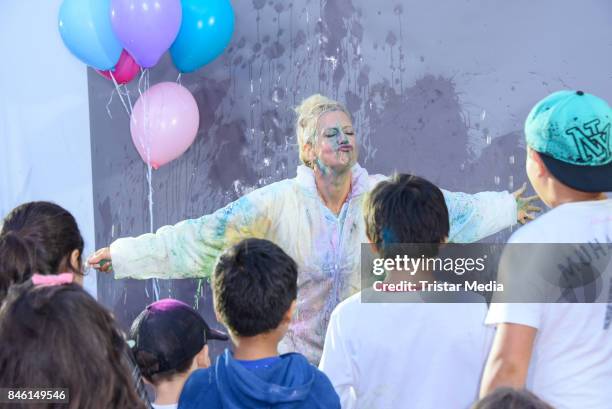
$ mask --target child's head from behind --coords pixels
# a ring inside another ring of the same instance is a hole
[[[130,338],[133,343],[132,350],[142,374],[148,381],[154,385],[175,380],[181,377],[186,378],[194,369],[210,367],[210,362],[207,341],[215,339],[226,340],[228,336],[210,328],[198,312],[183,302],[173,299],[164,299],[151,304],[145,308],[133,322],[130,332]]]
[[[215,309],[220,319],[228,328],[233,337],[251,337],[276,331],[279,341],[288,328],[294,308],[297,295],[297,266],[294,260],[275,244],[264,239],[246,239],[229,249],[221,255],[215,268],[212,283]]]
[[[612,148],[609,142],[612,135],[612,110],[605,101],[595,96],[579,91],[560,91],[552,94],[537,103],[530,112],[525,123],[525,133],[528,148],[526,166],[527,175],[538,196],[549,206],[554,207],[567,201],[592,200],[599,198],[602,192],[612,191]]]
[[[380,255],[384,257],[393,257],[397,251],[403,251],[393,247],[397,244],[419,244],[418,249],[423,252],[425,256],[436,256],[439,244],[445,242],[449,233],[449,217],[444,197],[440,189],[425,179],[415,176],[403,174],[396,174],[389,179],[378,183],[368,195],[364,203],[364,216],[367,236]]]
[[[25,388],[34,386],[44,388],[69,388],[70,408],[108,409],[113,408],[143,408],[142,404],[135,392],[130,370],[125,362],[126,344],[111,315],[77,284],[42,286],[33,286],[31,282],[12,286],[0,311],[0,382],[3,387]]]
[[[552,407],[527,390],[517,390],[510,388],[499,388],[493,392],[480,400],[472,406],[472,409],[553,409]]]
[[[4,296],[10,285],[25,282],[35,273],[46,275],[68,272],[74,272],[78,280],[82,281],[81,259],[84,243],[75,219],[68,211],[57,205],[49,202],[30,202],[14,208],[4,219],[0,233],[0,301]]]

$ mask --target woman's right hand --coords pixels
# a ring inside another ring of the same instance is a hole
[[[112,272],[112,267],[111,256],[109,247],[105,247],[98,250],[91,256],[89,257],[88,262],[89,266],[94,268],[100,271],[107,272]]]

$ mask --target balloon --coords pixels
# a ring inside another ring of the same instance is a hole
[[[122,49],[121,45],[113,32],[109,16],[110,0],[64,0],[60,8],[58,19],[59,31],[62,39],[67,48],[79,59],[86,64],[100,70],[110,69],[118,62]]]
[[[139,65],[145,68],[153,67],[175,39],[181,24],[182,13],[180,0],[111,0],[111,21],[113,29],[124,49],[126,49]]]
[[[142,159],[156,169],[182,155],[194,141],[199,127],[199,113],[196,101],[189,91],[179,84],[172,82],[162,82],[151,87],[137,100],[132,112],[130,127],[133,142]]]
[[[209,63],[221,54],[230,42],[234,27],[234,13],[229,0],[182,0],[183,12],[183,20],[177,37],[170,50],[173,61],[178,70],[182,72],[192,72]]]
[[[129,82],[137,75],[140,70],[140,67],[129,54],[127,51],[123,50],[120,56],[119,60],[113,69],[104,71],[96,70],[99,74],[112,81],[111,72],[115,80],[118,84],[125,84]]]

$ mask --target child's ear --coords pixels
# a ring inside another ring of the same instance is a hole
[[[537,176],[544,176],[548,174],[548,170],[541,157],[539,153],[533,149],[529,149],[528,154],[529,155],[531,160],[536,164],[537,168]]]
[[[208,345],[204,345],[204,346],[200,352],[196,355],[196,364],[198,368],[207,368],[211,366],[211,364]]]
[[[80,273],[82,268],[81,265],[80,261],[80,257],[81,255],[79,249],[75,249],[71,252],[69,264],[73,271]]]
[[[290,323],[292,319],[294,314],[297,307],[297,301],[295,300],[293,300],[289,308],[285,314],[283,318],[283,323],[289,324]]]

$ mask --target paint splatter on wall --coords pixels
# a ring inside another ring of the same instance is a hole
[[[209,213],[255,188],[294,175],[298,159],[292,107],[316,91],[344,102],[352,113],[360,150],[360,162],[372,173],[390,173],[395,170],[420,174],[448,189],[469,191],[517,189],[525,179],[523,167],[522,121],[533,103],[549,92],[566,87],[583,88],[612,101],[609,68],[612,56],[612,26],[605,21],[611,6],[605,0],[556,8],[554,0],[493,3],[482,0],[446,0],[433,5],[426,1],[313,0],[299,1],[233,0],[237,24],[231,44],[222,57],[193,74],[182,75],[181,81],[196,97],[201,117],[198,139],[184,156],[153,173],[154,227]],[[89,84],[97,248],[118,237],[145,233],[149,228],[146,170],[130,140],[128,118],[116,96],[108,105],[113,86],[90,71]],[[151,283],[99,276],[98,298],[112,309],[124,326],[153,298]],[[197,280],[160,281],[160,297],[174,296],[193,304],[196,296],[204,316],[213,322],[209,286]],[[167,55],[151,72],[150,84],[178,77]],[[586,65],[572,54],[575,47],[595,60]],[[573,16],[578,15],[590,24],[578,27]],[[548,46],[564,42],[564,50]],[[137,95],[136,85],[129,86],[133,96]]]

